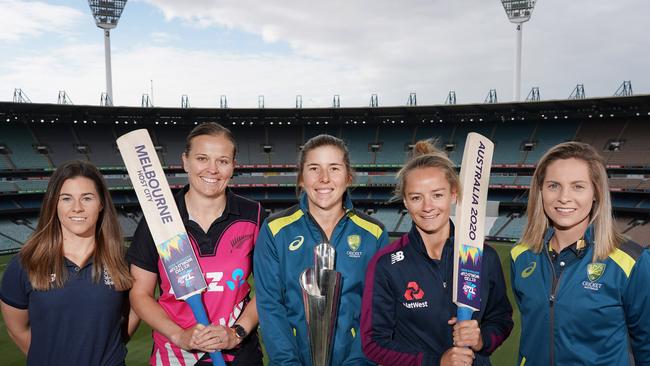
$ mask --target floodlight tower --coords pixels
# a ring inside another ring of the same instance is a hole
[[[522,28],[524,23],[530,19],[536,0],[501,0],[503,6],[508,17],[511,22],[516,24],[516,40],[515,63],[513,87],[513,97],[514,101],[520,101],[521,77]]]
[[[112,80],[111,65],[110,42],[110,30],[116,27],[119,19],[126,4],[127,0],[88,0],[89,5],[93,14],[97,26],[103,30],[104,34],[105,53],[106,75],[106,91],[108,98],[106,105],[113,105]]]

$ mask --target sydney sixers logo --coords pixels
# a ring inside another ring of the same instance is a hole
[[[412,281],[408,283],[407,288],[404,294],[405,299],[409,301],[418,300],[422,299],[424,295],[424,292],[420,287],[417,282],[413,281]]]

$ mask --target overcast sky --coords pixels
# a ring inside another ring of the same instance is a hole
[[[116,29],[111,32],[114,100],[116,105],[139,106],[143,93],[151,93],[151,79],[156,106],[179,107],[182,94],[188,95],[192,107],[218,107],[220,95],[227,95],[229,107],[257,107],[258,95],[265,95],[265,107],[294,107],[296,95],[302,95],[304,107],[330,107],[334,93],[340,95],[341,107],[367,106],[373,93],[378,95],[380,106],[404,105],[410,92],[416,92],[419,105],[442,104],[450,90],[455,90],[459,104],[483,102],[490,88],[497,89],[499,101],[512,101],[515,36],[514,25],[509,22],[499,0],[332,0],[328,1],[242,0],[129,0]],[[531,21],[523,25],[522,100],[533,86],[539,86],[542,99],[566,99],[577,83],[583,83],[587,97],[612,96],[623,80],[631,80],[635,94],[650,94],[650,0],[538,0]],[[32,1],[0,0],[0,101],[11,101],[14,88],[21,88],[34,102],[55,103],[59,90],[65,90],[75,104],[99,104],[101,92],[105,90],[103,33],[96,27],[86,0]]]

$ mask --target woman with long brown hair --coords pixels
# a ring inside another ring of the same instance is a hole
[[[631,355],[637,365],[650,365],[650,293],[647,282],[650,277],[650,251],[624,238],[617,230],[612,215],[612,206],[604,160],[592,146],[578,142],[566,142],[553,147],[540,159],[532,178],[528,202],[528,221],[521,242],[511,250],[512,288],[520,310],[522,326],[518,365],[631,365]]]
[[[83,161],[70,161],[58,167],[51,177],[44,197],[37,228],[8,266],[3,278],[0,296],[3,317],[10,337],[27,356],[27,365],[123,365],[126,354],[125,340],[137,328],[138,318],[129,310],[127,293],[132,281],[124,256],[124,247],[115,209],[101,173],[90,163]]]

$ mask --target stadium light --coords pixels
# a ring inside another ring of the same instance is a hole
[[[88,3],[95,19],[96,25],[103,30],[104,34],[106,74],[106,86],[107,100],[106,105],[112,106],[113,104],[112,80],[111,67],[110,42],[110,30],[116,27],[119,19],[126,4],[127,0],[89,0]]]
[[[514,101],[520,101],[521,77],[521,63],[522,41],[522,31],[523,23],[530,20],[536,1],[537,0],[501,0],[501,1],[509,21],[516,24],[516,40],[515,63],[513,87],[513,97]]]

